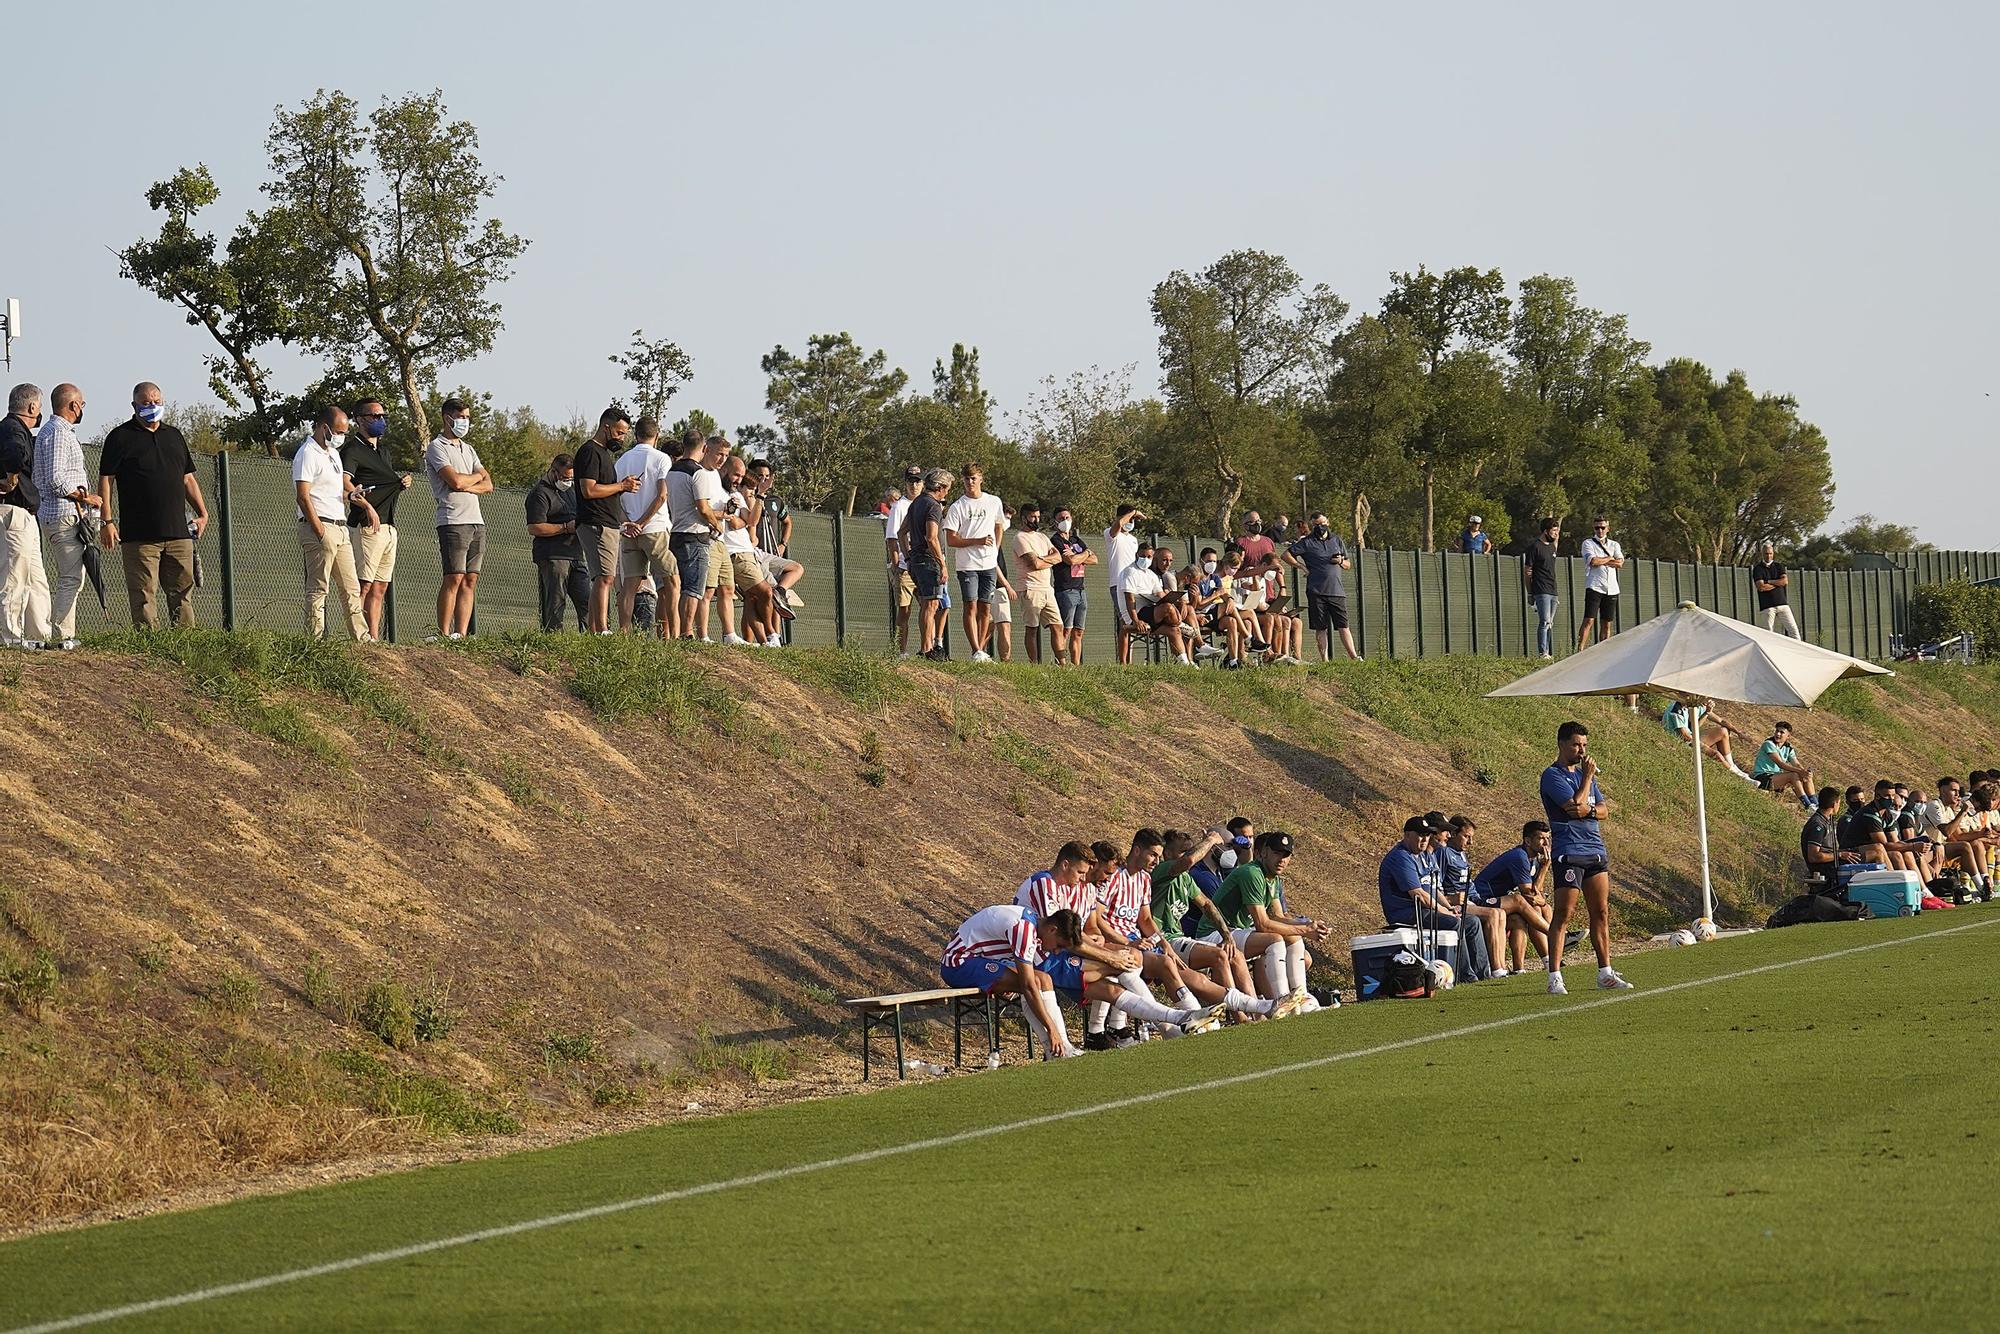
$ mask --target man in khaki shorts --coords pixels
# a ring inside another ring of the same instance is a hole
[[[1067,637],[1054,593],[1051,571],[1061,560],[1048,536],[1041,532],[1042,509],[1037,502],[1028,502],[1021,508],[1010,544],[1019,580],[1018,586],[1024,618],[1024,640],[1029,661],[1036,664],[1042,663],[1041,632],[1045,628],[1049,633],[1053,662],[1063,662],[1067,647]]]
[[[904,470],[902,491],[889,510],[885,520],[887,572],[894,611],[892,631],[901,658],[908,658],[909,621],[916,594],[916,584],[907,567],[898,541],[910,505],[923,490],[923,468],[912,463]]]
[[[635,443],[617,458],[616,471],[621,484],[631,478],[639,479],[640,488],[620,496],[625,520],[620,529],[618,627],[621,632],[632,627],[637,596],[648,574],[653,578],[658,608],[655,623],[660,638],[678,638],[679,585],[677,567],[669,551],[671,525],[668,501],[668,483],[672,462],[660,448],[658,419],[643,415],[634,426]]]
[[[742,456],[732,456],[721,465],[720,476],[727,497],[725,508],[730,520],[723,533],[722,544],[727,554],[720,566],[743,604],[739,622],[740,634],[731,632],[727,610],[724,617],[724,643],[765,646],[775,635],[774,591],[754,541],[755,502],[744,486],[748,463]]]
[[[399,553],[394,510],[402,492],[412,485],[412,475],[394,468],[386,444],[388,421],[384,404],[374,398],[355,403],[350,432],[340,452],[343,465],[380,522],[372,528],[361,504],[352,506],[347,516],[364,613],[371,636],[381,639],[384,604]]]

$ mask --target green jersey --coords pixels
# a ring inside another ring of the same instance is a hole
[[[1252,929],[1256,925],[1251,910],[1254,906],[1264,906],[1271,915],[1277,915],[1282,882],[1277,878],[1267,877],[1260,865],[1253,861],[1239,866],[1225,879],[1215,900],[1216,906],[1232,929]]]
[[[1184,872],[1170,881],[1153,883],[1150,911],[1164,938],[1175,941],[1186,937],[1181,925],[1183,919],[1195,906],[1196,899],[1201,893],[1200,887],[1190,872]]]

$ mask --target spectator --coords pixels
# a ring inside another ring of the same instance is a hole
[[[36,433],[41,424],[42,394],[37,385],[25,383],[12,387],[6,416],[0,420],[0,641],[9,647],[42,648],[54,633],[50,627],[51,599],[40,539],[40,499],[33,476]]]
[[[1281,511],[1272,520],[1265,534],[1273,539],[1274,548],[1287,544],[1296,537],[1302,535],[1305,527],[1302,523],[1300,532],[1294,533],[1290,517]]]
[[[1057,608],[1051,570],[1062,561],[1049,537],[1042,533],[1040,503],[1029,501],[1022,506],[1008,547],[1014,564],[1025,617],[1024,642],[1030,663],[1041,664],[1041,631],[1048,630],[1052,662],[1064,662],[1066,643],[1060,612]]]
[[[1906,810],[1898,797],[1895,782],[1882,778],[1875,785],[1874,802],[1870,808],[1880,825],[1883,836],[1882,846],[1891,854],[1891,867],[1916,872],[1927,887],[1936,872],[1931,844],[1920,838],[1914,815]]]
[[[1083,659],[1084,630],[1087,617],[1086,567],[1098,563],[1097,556],[1074,530],[1074,514],[1068,506],[1060,506],[1053,512],[1055,534],[1051,541],[1053,551],[1060,559],[1051,569],[1051,580],[1070,665],[1081,666]]]
[[[351,507],[360,511],[371,528],[379,521],[344,466],[341,453],[350,423],[347,414],[337,406],[320,409],[310,435],[294,451],[291,475],[295,493],[299,541],[303,556],[305,588],[305,631],[309,638],[322,637],[325,629],[325,606],[330,584],[339,595],[352,637],[359,642],[371,642],[356,571],[347,518]]]
[[[789,545],[793,528],[793,518],[789,505],[774,489],[774,469],[769,460],[759,459],[749,463],[751,493],[758,506],[754,540],[774,591],[773,609],[777,619],[789,623],[794,617],[794,611],[804,605],[794,590],[805,574],[804,564],[790,557]],[[773,637],[779,635],[778,627],[773,626]]]
[[[712,540],[724,521],[722,510],[725,498],[718,473],[705,466],[709,445],[699,428],[688,427],[682,436],[679,456],[669,473],[670,551],[675,557],[680,595],[678,625],[681,638],[705,638],[704,604],[707,596]]]
[[[746,484],[748,461],[740,455],[732,455],[721,464],[720,476],[727,496],[728,521],[723,538],[729,557],[732,589],[744,603],[736,634],[725,633],[723,644],[764,646],[778,641],[775,593],[752,537],[756,520],[756,503]]]
[[[924,492],[908,507],[899,536],[905,563],[913,581],[918,608],[920,655],[935,662],[947,657],[943,642],[943,625],[939,601],[943,591],[944,559],[942,532],[945,514],[943,500],[951,488],[952,474],[943,468],[932,468],[923,477]]]
[[[990,606],[991,632],[989,651],[997,662],[1011,662],[1011,633],[1012,613],[1015,590],[1007,574],[1008,561],[996,552],[995,580],[996,586]],[[1003,502],[1001,532],[1005,534],[1013,530],[1015,517],[1014,507]]]
[[[1601,638],[1609,638],[1616,630],[1618,618],[1619,572],[1626,560],[1620,543],[1611,538],[1608,518],[1601,515],[1594,520],[1592,536],[1585,538],[1580,550],[1586,562],[1586,588],[1583,620],[1579,630],[1578,651],[1588,646],[1593,627]]]
[[[1705,700],[1696,705],[1676,699],[1671,699],[1662,714],[1662,724],[1669,734],[1694,745],[1696,729],[1700,730],[1702,751],[1748,782],[1755,780],[1736,765],[1731,746],[1731,736],[1740,734],[1739,730],[1712,713],[1712,700]]]
[[[1480,913],[1487,929],[1487,943],[1494,962],[1493,977],[1505,976],[1509,970],[1499,965],[1504,957],[1510,961],[1512,972],[1525,971],[1525,945],[1532,943],[1539,957],[1546,960],[1548,952],[1547,907],[1543,887],[1547,878],[1551,830],[1542,820],[1530,820],[1523,825],[1520,844],[1487,864],[1472,881],[1467,895],[1475,909],[1497,910],[1499,917]],[[1506,937],[1504,956],[1500,929],[1504,925]]]
[[[1777,795],[1795,794],[1809,812],[1817,808],[1813,793],[1816,785],[1812,771],[1799,763],[1793,743],[1793,729],[1789,722],[1781,720],[1774,724],[1772,735],[1761,744],[1753,761],[1752,776],[1759,786]]]
[[[1886,848],[1882,825],[1869,804],[1868,798],[1860,786],[1851,784],[1843,794],[1842,813],[1836,822],[1836,838],[1839,849],[1863,854],[1867,860],[1885,866],[1891,865]]]
[[[1124,594],[1124,577],[1127,570],[1138,557],[1139,539],[1136,535],[1137,525],[1148,517],[1132,504],[1120,504],[1112,524],[1103,534],[1109,588],[1115,616],[1116,656],[1120,664],[1129,662],[1131,626],[1127,619],[1127,606]]]
[[[1767,540],[1761,546],[1762,559],[1752,566],[1751,576],[1758,595],[1758,607],[1766,629],[1777,633],[1782,623],[1784,633],[1794,639],[1802,639],[1801,633],[1789,604],[1788,590],[1789,580],[1786,567],[1777,560],[1774,544]]]
[[[194,626],[194,542],[207,528],[208,514],[187,443],[179,430],[166,422],[158,385],[141,382],[133,391],[133,417],[108,433],[99,462],[98,493],[106,520],[100,536],[106,549],[119,548],[133,624],[148,629],[157,627],[156,596],[164,592],[170,621],[177,626]]]
[[[1193,634],[1204,643],[1221,638],[1225,646],[1220,652],[1226,666],[1240,655],[1240,644],[1235,635],[1236,619],[1217,549],[1211,546],[1202,548],[1198,554],[1198,564],[1183,580],[1191,595],[1188,608]]]
[[[470,406],[455,397],[443,402],[440,435],[427,446],[424,463],[436,506],[436,523],[441,556],[441,581],[437,604],[439,633],[449,640],[461,639],[471,629],[478,577],[483,561],[485,526],[478,497],[493,491],[492,477],[467,439],[472,426]]]
[[[1322,663],[1330,660],[1331,633],[1336,632],[1349,660],[1360,661],[1348,623],[1343,571],[1352,566],[1342,540],[1333,533],[1325,513],[1312,514],[1308,535],[1290,544],[1283,558],[1286,563],[1307,572],[1307,609]]]
[[[80,390],[72,384],[60,384],[51,392],[51,410],[35,439],[34,481],[40,497],[39,524],[53,548],[57,573],[50,616],[50,634],[61,650],[74,650],[79,644],[75,634],[75,608],[84,580],[84,551],[93,541],[102,501],[90,489],[82,448],[75,434],[86,404]]]
[[[915,599],[915,584],[906,566],[900,536],[910,504],[923,492],[923,469],[913,464],[905,468],[902,489],[886,512],[885,533],[888,566],[887,571],[894,615],[894,632],[900,656],[908,658],[909,624],[912,604]]]
[[[992,625],[992,601],[1001,579],[997,561],[1006,527],[1000,498],[983,490],[983,468],[969,461],[959,470],[965,491],[946,511],[942,532],[951,550],[960,598],[962,619],[971,661],[977,663],[993,661],[988,646]]]
[[[1259,512],[1253,509],[1244,515],[1243,533],[1237,539],[1237,544],[1243,549],[1245,569],[1262,570],[1266,560],[1275,554],[1277,543],[1276,538],[1285,535],[1268,532]]]
[[[708,633],[711,605],[719,611],[723,630],[723,644],[747,643],[738,632],[734,593],[734,564],[726,534],[749,524],[749,514],[742,496],[731,494],[721,481],[721,470],[733,453],[725,436],[717,434],[707,438],[703,455],[703,467],[714,475],[724,494],[720,525],[710,544],[707,586],[704,590],[700,613],[701,639],[711,643]]]
[[[1240,578],[1242,551],[1235,543],[1229,543],[1217,558],[1214,578],[1218,599],[1215,605],[1214,624],[1221,632],[1225,646],[1224,669],[1241,669],[1245,655],[1266,651],[1270,647],[1262,638],[1253,614],[1245,610],[1245,601],[1262,586],[1260,580]],[[1205,572],[1207,567],[1210,548],[1203,551]]]
[[[1843,863],[1854,863],[1860,859],[1859,852],[1842,847],[1840,829],[1841,792],[1838,788],[1829,786],[1817,790],[1813,811],[1803,827],[1800,838],[1801,854],[1805,869],[1805,882],[1808,890],[1837,898],[1841,897],[1836,868]]]
[[[641,635],[647,635],[655,632],[660,604],[657,587],[652,577],[648,575],[640,579],[633,599],[631,621],[631,629]]]
[[[370,398],[355,403],[350,432],[341,452],[341,462],[367,506],[352,505],[347,515],[355,567],[370,637],[381,640],[383,611],[398,553],[398,535],[394,520],[396,506],[402,492],[412,485],[412,476],[394,468],[386,447],[388,420],[383,402]],[[371,526],[366,515],[372,509],[376,522]]]
[[[542,477],[530,488],[525,501],[526,524],[532,539],[532,555],[537,571],[541,629],[553,633],[562,630],[565,597],[574,607],[578,630],[588,629],[591,585],[584,567],[581,548],[576,539],[573,464],[570,454],[556,453]]]
[[[670,547],[672,523],[669,508],[672,461],[659,446],[660,426],[655,417],[643,416],[633,426],[634,444],[616,459],[615,474],[621,511],[618,548],[619,600],[618,627],[621,631],[636,626],[643,633],[656,626],[661,638],[678,638],[678,573]],[[655,612],[648,624],[638,624],[638,599],[644,585],[651,581]]]
[[[1481,515],[1473,514],[1468,517],[1466,526],[1454,541],[1451,551],[1477,555],[1494,555],[1494,545],[1484,530]]]
[[[1234,947],[1229,926],[1211,896],[1220,890],[1220,878],[1212,879],[1212,889],[1205,887],[1199,873],[1218,848],[1230,841],[1227,832],[1211,829],[1199,841],[1190,833],[1169,829],[1164,834],[1165,863],[1152,873],[1149,911],[1166,944],[1186,966],[1207,972],[1215,983],[1254,995],[1256,987],[1242,954]],[[1205,923],[1212,927],[1219,944],[1206,944],[1191,933]]]
[[[1168,643],[1178,665],[1194,667],[1188,630],[1192,615],[1188,608],[1188,590],[1165,588],[1172,566],[1172,549],[1163,543],[1151,552],[1150,560],[1136,560],[1126,573],[1123,591],[1128,619],[1138,633],[1157,635]],[[1220,656],[1220,650],[1204,644],[1193,650],[1203,656]],[[1129,662],[1130,640],[1128,636],[1125,661]]]
[[[1539,536],[1526,553],[1523,566],[1523,579],[1536,614],[1538,654],[1545,660],[1553,658],[1553,631],[1558,601],[1556,577],[1557,561],[1557,545],[1560,539],[1560,520],[1546,516],[1541,522]]]
[[[621,475],[614,452],[630,431],[631,421],[625,410],[613,406],[602,411],[596,431],[579,446],[573,459],[578,536],[592,588],[590,621],[586,631],[602,635],[611,633],[611,598],[621,565],[622,534],[627,518],[624,500],[639,493],[644,482],[638,474]]]

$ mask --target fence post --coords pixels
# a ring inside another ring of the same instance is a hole
[[[1384,600],[1387,647],[1387,655],[1393,659],[1397,653],[1397,640],[1394,611],[1395,604],[1393,547],[1382,548],[1384,556]]]
[[[841,515],[831,515],[832,533],[834,604],[836,644],[843,647],[846,642],[844,527]],[[894,608],[892,602],[891,627],[891,648],[895,648],[894,629],[895,625]]]
[[[233,533],[230,482],[229,453],[225,448],[215,455],[216,487],[215,523],[218,530],[220,551],[222,619],[224,630],[235,630],[234,568]]]
[[[1367,583],[1365,570],[1369,549],[1357,547],[1353,561],[1354,588],[1352,594],[1355,636],[1358,651],[1365,659],[1370,653],[1365,612],[1366,600],[1364,594]]]

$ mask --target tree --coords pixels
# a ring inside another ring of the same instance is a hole
[[[399,390],[420,437],[430,434],[422,384],[425,371],[462,362],[489,350],[503,323],[491,289],[505,279],[527,243],[481,212],[500,182],[479,162],[477,130],[467,121],[449,121],[440,92],[386,100],[362,122],[357,104],[343,93],[321,90],[296,111],[279,110],[266,144],[274,179],[263,187],[273,206],[263,217],[273,232],[333,261],[307,288],[294,294],[307,342],[320,351],[365,365],[380,361]]]
[[[1287,406],[1323,374],[1327,345],[1347,314],[1348,305],[1322,284],[1308,289],[1284,258],[1251,249],[1228,253],[1195,276],[1177,270],[1154,289],[1152,308],[1159,335],[1159,357],[1167,407],[1215,482],[1215,532],[1226,537],[1232,532],[1232,514],[1242,497],[1248,467],[1243,448],[1252,441],[1277,438],[1267,414],[1258,431],[1245,429],[1259,414],[1254,409]]]
[[[905,371],[889,368],[884,351],[865,354],[848,333],[811,335],[805,355],[798,357],[779,344],[759,364],[768,378],[766,407],[774,413],[784,440],[778,462],[790,479],[794,503],[807,508],[824,508],[844,493],[845,512],[852,513],[860,476],[869,470],[871,450],[877,450],[885,412],[908,383]]]
[[[622,376],[632,387],[632,402],[629,406],[620,398],[613,403],[636,417],[650,417],[657,421],[664,421],[667,404],[678,390],[692,380],[692,361],[677,343],[667,340],[646,340],[642,330],[634,330],[628,351],[611,355],[607,360],[620,367]]]
[[[1426,411],[1423,351],[1404,316],[1363,316],[1333,339],[1330,347],[1331,365],[1322,400],[1307,416],[1320,447],[1318,475],[1309,480],[1346,498],[1356,548],[1365,548],[1377,498],[1406,481],[1409,472],[1407,443],[1423,423]]]
[[[148,206],[165,216],[156,237],[131,243],[119,253],[122,275],[182,309],[188,323],[205,329],[221,351],[206,358],[211,391],[235,415],[219,423],[223,438],[276,455],[282,435],[305,415],[275,390],[260,355],[265,348],[294,342],[300,334],[292,294],[304,288],[319,264],[312,252],[286,245],[256,218],[239,227],[220,254],[216,236],[196,229],[195,215],[216,202],[220,192],[207,168],[200,163],[148,188]]]
[[[1382,302],[1383,315],[1402,317],[1423,355],[1428,411],[1405,446],[1421,469],[1424,507],[1422,538],[1424,550],[1434,550],[1435,493],[1440,469],[1469,470],[1476,476],[1493,444],[1489,434],[1473,439],[1454,433],[1454,422],[1478,421],[1489,428],[1506,417],[1496,402],[1475,406],[1466,402],[1467,394],[1500,387],[1482,354],[1508,334],[1510,303],[1500,271],[1466,266],[1434,275],[1421,265],[1415,274],[1393,273],[1391,290]],[[1454,364],[1463,356],[1476,359]]]
[[[1075,513],[1080,532],[1108,523],[1127,494],[1126,467],[1133,457],[1145,416],[1130,396],[1131,366],[1108,370],[1092,367],[1059,380],[1049,376],[1013,421],[1013,431],[1023,451],[1038,469],[1046,517],[1052,521],[1054,508],[1067,504]]]
[[[720,424],[712,415],[699,408],[691,408],[664,432],[665,437],[677,440],[690,428],[696,429],[705,437],[711,437],[721,432]]]
[[[778,432],[768,425],[754,423],[738,427],[735,439],[736,447],[746,458],[768,460],[778,452],[782,442]]]
[[[1790,561],[1799,566],[1835,569],[1851,568],[1855,553],[1891,553],[1935,550],[1933,544],[1919,539],[1913,527],[1880,520],[1870,513],[1862,513],[1846,528],[1834,534],[1821,533],[1798,545],[1790,554]]]

